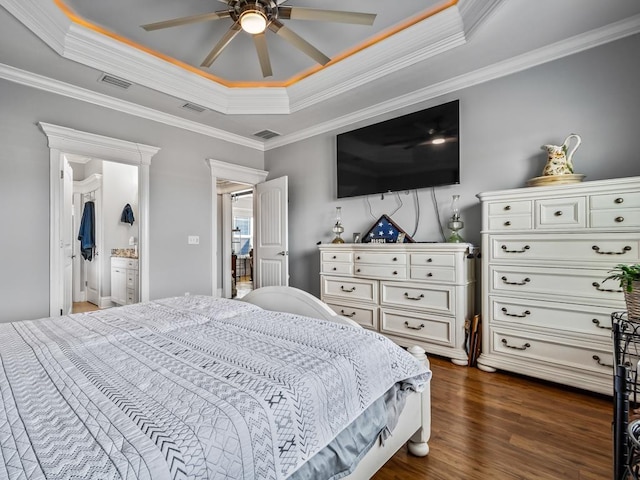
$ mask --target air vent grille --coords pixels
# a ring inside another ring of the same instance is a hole
[[[100,77],[99,81],[122,89],[127,89],[133,85],[132,83],[120,78],[108,74],[104,74]]]
[[[276,132],[268,130],[263,130],[253,134],[253,135],[267,140],[275,137],[280,136],[280,134]]]
[[[196,104],[190,103],[186,103],[182,105],[182,108],[193,111],[199,113],[203,113],[206,109],[206,108]]]

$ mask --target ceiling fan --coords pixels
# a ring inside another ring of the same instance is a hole
[[[281,5],[288,0],[218,0],[227,5],[227,9],[213,12],[184,17],[142,25],[146,31],[152,31],[172,27],[227,18],[231,18],[234,22],[229,29],[202,62],[201,67],[210,67],[223,50],[233,39],[242,30],[252,35],[257,52],[263,77],[273,76],[266,39],[265,32],[267,28],[322,65],[326,65],[331,60],[326,55],[283,24],[280,20],[301,20],[335,22],[353,24],[372,25],[377,14],[295,7]]]

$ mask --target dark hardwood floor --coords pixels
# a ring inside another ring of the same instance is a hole
[[[613,475],[612,444],[612,401],[610,397],[590,393],[506,373],[487,373],[474,368],[455,366],[447,359],[431,357],[432,379],[432,430],[429,456],[422,458],[413,457],[403,448],[374,476],[375,480],[435,479],[442,480],[502,479],[569,480],[611,479]]]

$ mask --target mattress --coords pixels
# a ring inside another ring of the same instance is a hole
[[[186,296],[74,315],[0,325],[0,478],[15,479],[252,479],[261,480],[295,478],[309,461],[388,392],[396,388],[421,390],[431,373],[410,355],[384,337],[359,328],[278,312],[266,311],[248,303],[202,296]]]

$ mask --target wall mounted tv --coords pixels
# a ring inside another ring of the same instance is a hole
[[[438,106],[337,135],[337,197],[339,198],[408,190],[459,183],[459,99]]]

